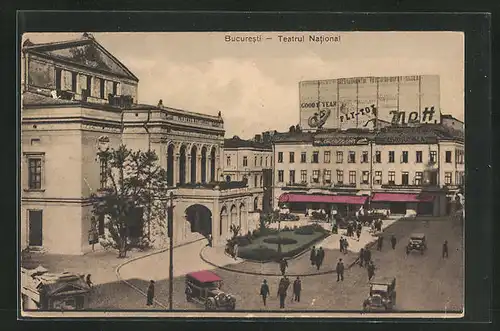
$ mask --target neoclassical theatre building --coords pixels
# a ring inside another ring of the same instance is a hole
[[[225,134],[222,116],[209,115],[165,107],[161,99],[156,106],[138,103],[139,79],[90,35],[84,33],[81,39],[37,45],[26,39],[22,46],[22,116],[21,186],[22,202],[20,226],[22,247],[63,254],[80,254],[90,251],[89,233],[91,226],[91,212],[90,195],[106,185],[103,174],[103,166],[97,156],[99,149],[116,147],[123,144],[134,150],[155,150],[159,156],[161,165],[167,170],[167,180],[174,194],[174,244],[180,244],[212,234],[215,244],[223,244],[230,235],[230,224],[239,224],[245,232],[256,226],[248,215],[253,209],[253,197],[245,182],[224,181],[221,157]],[[146,230],[150,236],[157,235],[147,225],[146,213],[139,209],[136,219],[138,231],[134,232],[136,236],[143,236]],[[99,235],[105,235],[105,219],[100,219],[98,229]],[[163,246],[169,240],[163,236],[156,243]]]

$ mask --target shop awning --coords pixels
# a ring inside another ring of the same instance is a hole
[[[362,205],[366,202],[367,198],[366,196],[359,196],[337,195],[329,195],[307,194],[284,194],[280,196],[279,201],[283,203],[293,202],[312,203],[326,203],[347,204],[351,204]]]
[[[427,195],[412,194],[404,193],[375,193],[371,201],[374,202],[416,202],[414,203],[423,202],[432,202],[434,198],[433,196]]]

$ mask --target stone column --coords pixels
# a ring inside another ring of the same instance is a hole
[[[186,166],[185,164],[186,183],[191,183],[191,155],[186,155]]]
[[[196,182],[202,182],[201,177],[201,154],[197,154],[196,169]]]
[[[180,161],[179,163],[180,158],[180,154],[175,154],[174,161],[173,173],[174,181],[174,186],[176,186],[180,181]]]

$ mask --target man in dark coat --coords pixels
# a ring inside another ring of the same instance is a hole
[[[370,262],[367,266],[368,275],[368,279],[370,282],[373,277],[374,277],[375,273],[375,267],[373,263],[374,262]]]
[[[358,261],[361,268],[362,266],[363,268],[363,263],[365,258],[364,253],[365,255],[365,249],[363,248],[361,248],[359,255]]]
[[[445,242],[443,244],[442,253],[442,257],[444,258],[448,258],[448,243],[446,239]]]
[[[339,242],[340,253],[341,252],[345,251],[344,250],[344,240],[342,236],[341,235]]]
[[[284,274],[285,276],[286,268],[288,267],[288,263],[287,262],[283,257],[280,262],[280,270],[283,276]]]
[[[344,265],[341,258],[340,258],[338,263],[337,264],[336,268],[337,276],[337,282],[339,281],[343,281],[344,279]]]
[[[268,296],[270,292],[269,287],[267,283],[267,280],[264,279],[262,285],[261,284],[260,294],[262,298],[264,306],[266,306],[266,302],[267,296]]]
[[[381,251],[382,250],[383,242],[383,237],[384,236],[380,235],[377,241],[377,250]]]
[[[293,300],[297,302],[300,302],[301,284],[301,281],[298,275],[297,277],[293,284]]]
[[[287,277],[288,276],[284,276],[280,281],[278,288],[278,296],[280,300],[280,308],[285,308],[285,301],[287,293],[287,290],[290,284],[290,282]]]
[[[152,280],[151,279],[147,292],[147,306],[152,306],[153,304],[154,298],[155,282]]]
[[[391,237],[391,241],[392,249],[394,250],[396,246],[396,241],[397,243],[396,236],[395,238],[394,233]]]
[[[359,242],[360,238],[362,232],[360,228],[359,227],[356,231],[357,239]]]
[[[349,244],[346,238],[343,238],[343,253],[346,254],[348,253],[348,248]]]
[[[321,246],[317,253],[316,265],[317,269],[318,270],[319,270],[323,262],[325,257],[325,253]]]
[[[364,252],[364,255],[365,265],[369,265],[368,264],[371,260],[371,252],[367,247]]]
[[[317,254],[315,246],[313,246],[310,253],[310,261],[312,266],[314,266],[316,261],[316,256]]]

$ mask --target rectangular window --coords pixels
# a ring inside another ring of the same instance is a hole
[[[422,151],[416,151],[416,163],[422,163],[423,161]]]
[[[408,151],[403,151],[401,157],[401,163],[408,163]]]
[[[374,184],[378,184],[378,185],[382,184],[382,171],[375,171],[374,182]]]
[[[43,214],[42,210],[29,210],[28,213],[29,231],[28,229],[29,236],[28,241],[29,239],[28,246],[34,246],[41,247],[43,244]]]
[[[330,184],[331,182],[331,170],[324,170],[324,177],[325,183]]]
[[[361,161],[361,163],[366,163],[370,162],[368,160],[368,153],[367,151],[363,151]]]
[[[391,185],[395,185],[395,171],[389,171],[388,174],[388,184]]]
[[[336,163],[343,163],[343,152],[341,151],[337,151],[336,154]]]
[[[465,178],[464,177],[464,172],[460,171],[457,171],[456,174],[456,178],[455,178],[456,180],[455,181],[456,185],[463,185],[464,183]]]
[[[452,172],[445,172],[445,185],[451,185],[452,183]]]
[[[349,184],[354,185],[356,184],[356,171],[349,171]]]
[[[325,151],[324,154],[324,163],[330,163],[331,154],[330,151]]]
[[[118,84],[117,82],[113,82],[113,95],[117,95],[118,93]]]
[[[455,152],[455,160],[456,164],[463,164],[464,162],[464,151],[459,149],[456,149]]]
[[[289,163],[294,163],[294,158],[295,160],[294,153],[294,152],[289,152]]]
[[[436,163],[437,161],[437,152],[435,151],[431,151],[430,153],[430,157],[429,162],[432,163]]]
[[[254,180],[254,187],[258,187],[258,177],[259,176],[255,175]]]
[[[445,162],[448,163],[452,163],[452,151],[446,151],[445,154]]]
[[[295,170],[290,170],[289,173],[289,182],[292,184],[296,183],[295,182]]]
[[[388,154],[388,159],[389,157],[388,163],[394,163],[395,161],[395,152],[393,151],[389,151]]]
[[[381,163],[381,153],[380,151],[376,151],[375,154],[375,163]]]
[[[402,176],[401,179],[402,177],[401,183],[402,181],[402,185],[407,185],[405,186],[409,185],[409,173],[407,172],[402,172]]]
[[[270,158],[266,157],[265,160],[265,166],[268,167],[268,162],[269,160],[268,159]]]
[[[257,167],[257,156],[255,156],[254,159],[254,166]]]
[[[423,172],[416,172],[415,175],[415,185],[420,186],[422,185]]]
[[[362,171],[362,184],[369,184],[369,171]]]
[[[71,72],[71,91],[75,93],[77,92],[77,80],[78,74],[74,72]]]
[[[283,163],[283,152],[278,152],[278,163]],[[257,156],[256,158],[256,166],[257,164]]]
[[[56,86],[56,90],[61,90],[62,88],[62,69],[56,68],[55,73]]]
[[[314,183],[319,183],[320,171],[318,170],[313,170],[312,181]]]
[[[307,183],[307,170],[301,170],[301,183]]]
[[[105,80],[103,79],[99,79],[100,83],[100,97],[101,99],[105,99]]]
[[[319,163],[319,153],[318,151],[314,151],[312,155],[312,163]]]
[[[103,158],[101,159],[100,160],[100,188],[104,188],[106,187],[108,176],[107,178],[108,165],[107,160]]]
[[[349,151],[348,156],[348,163],[355,163],[356,161],[356,156],[354,151]]]
[[[283,181],[284,183],[284,171],[282,170],[278,170],[278,182],[282,183]]]
[[[40,158],[29,158],[28,161],[28,185],[29,189],[41,189],[42,173],[42,159]]]
[[[302,152],[301,155],[301,163],[306,163],[306,152]]]
[[[229,156],[227,156],[226,161],[227,166],[231,166],[231,157]]]
[[[248,161],[247,156],[244,156],[243,159],[243,167],[247,167],[248,165]]]
[[[261,155],[260,160],[260,165],[262,168],[263,164],[263,158]]]
[[[337,170],[337,183],[339,184],[343,184],[344,180],[344,177],[343,170]]]

